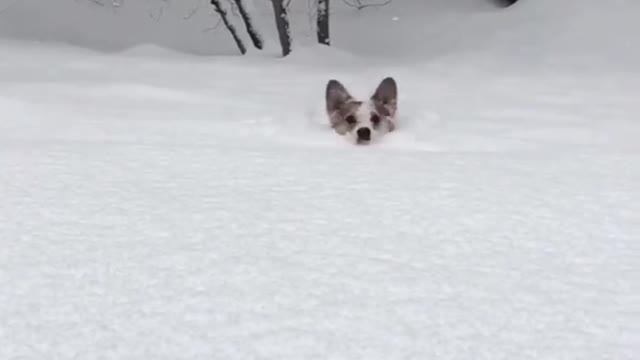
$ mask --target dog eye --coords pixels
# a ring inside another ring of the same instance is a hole
[[[352,115],[345,117],[345,120],[347,123],[352,125],[356,123],[356,118]]]
[[[377,125],[379,124],[381,119],[380,118],[377,114],[373,114],[370,119],[372,123],[372,124]]]

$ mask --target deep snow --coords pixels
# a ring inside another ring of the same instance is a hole
[[[248,57],[200,57],[176,53],[148,45],[111,55],[59,45],[0,39],[0,359],[635,359],[640,350],[637,282],[640,226],[640,103],[640,67],[633,60],[639,53],[624,36],[605,36],[599,28],[637,30],[629,21],[634,4],[617,0],[606,10],[596,2],[567,1],[550,12],[551,1],[522,2],[496,15],[485,8],[443,6],[444,2],[390,7],[366,14],[337,15],[337,49],[301,48],[288,60],[256,55]],[[322,114],[322,95],[327,78],[340,78],[353,93],[365,96],[388,74],[400,83],[400,129],[376,145],[357,148],[335,137]],[[398,17],[390,34],[407,40],[376,54],[362,32],[357,24]],[[423,30],[450,34],[437,47],[434,35],[425,35],[425,50],[414,35],[423,19],[410,14],[424,5],[439,22]],[[446,19],[467,20],[451,34]]]

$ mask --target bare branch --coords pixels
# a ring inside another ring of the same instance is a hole
[[[382,7],[387,5],[393,1],[394,0],[387,0],[383,2],[368,4],[364,4],[363,5],[362,0],[341,0],[347,5],[356,8],[357,10],[361,10],[368,7]]]
[[[2,9],[0,9],[0,15],[2,14],[14,6],[20,1],[18,0],[16,0],[14,1]]]

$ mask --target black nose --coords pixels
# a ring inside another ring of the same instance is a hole
[[[368,128],[361,128],[357,130],[357,134],[358,140],[365,141],[369,141],[371,137],[371,130]]]

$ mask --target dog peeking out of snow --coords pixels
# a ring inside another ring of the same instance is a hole
[[[326,108],[331,126],[337,134],[346,136],[355,143],[363,145],[372,142],[395,129],[398,89],[394,78],[388,77],[382,81],[372,96],[366,101],[355,100],[341,83],[336,80],[329,80],[326,89]]]

